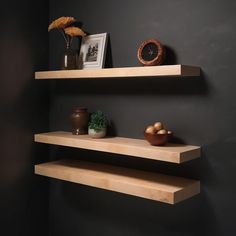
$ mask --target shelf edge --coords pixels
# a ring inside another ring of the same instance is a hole
[[[170,204],[175,204],[192,197],[200,193],[200,182],[197,180],[189,179],[150,172],[132,169],[122,167],[118,167],[105,164],[92,163],[76,160],[62,160],[35,165],[35,174],[70,182],[98,188],[121,193],[143,198],[151,200],[158,201]]]
[[[200,76],[200,67],[184,65],[179,65],[166,65],[158,66],[140,67],[131,67],[113,68],[95,69],[73,70],[65,70],[45,71],[41,71],[35,72],[35,79],[75,79],[110,78],[118,78],[139,77],[143,78],[148,77],[170,77],[175,76],[173,77],[182,76]]]
[[[67,132],[57,131],[59,132],[52,132],[39,134],[35,134],[34,138],[35,142],[64,146],[85,149],[95,151],[105,152],[110,153],[148,159],[152,160],[169,162],[171,163],[180,164],[187,161],[195,159],[200,157],[200,146],[193,146],[189,145],[190,150],[185,150],[188,145],[184,145],[184,151],[177,151],[173,150],[176,144],[175,143],[173,147],[169,146],[161,147],[154,147],[148,144],[145,140],[116,137],[109,139],[94,140],[90,138],[82,138],[85,136],[75,136]],[[178,145],[176,146],[181,148],[183,147]],[[172,148],[168,150],[168,147]]]

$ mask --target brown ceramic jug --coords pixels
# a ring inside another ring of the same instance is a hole
[[[81,107],[76,107],[73,111],[73,112],[70,117],[71,121],[72,129],[72,134],[77,135],[83,134],[87,134],[88,132],[89,112],[88,114],[87,108]]]

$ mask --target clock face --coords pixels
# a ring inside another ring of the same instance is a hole
[[[146,44],[143,48],[141,54],[141,58],[142,56],[143,60],[147,61],[151,61],[155,59],[157,57],[158,53],[158,46],[154,43],[151,42],[151,43]]]

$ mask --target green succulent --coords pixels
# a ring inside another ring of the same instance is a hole
[[[89,124],[89,128],[92,129],[93,129],[97,132],[101,130],[102,129],[107,127],[108,121],[106,117],[102,111],[99,110],[93,113],[92,114],[90,118]]]

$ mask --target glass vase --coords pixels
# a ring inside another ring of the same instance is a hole
[[[66,44],[66,49],[64,51],[62,59],[62,64],[61,68],[62,70],[66,70],[77,69],[78,61],[78,55],[76,50],[72,49],[71,44],[69,43]]]

